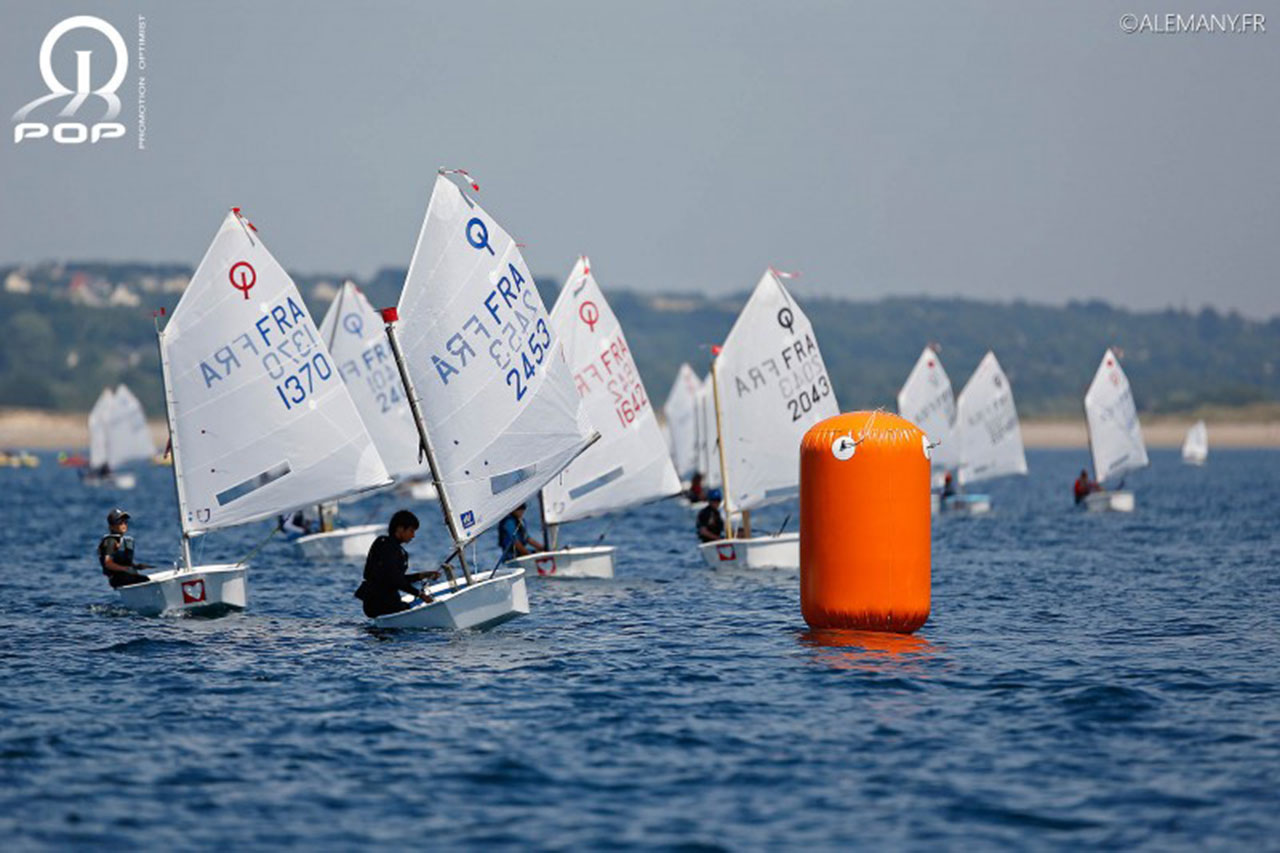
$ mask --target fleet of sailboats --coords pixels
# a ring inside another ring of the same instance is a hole
[[[1123,489],[1124,475],[1150,464],[1129,382],[1114,351],[1107,349],[1084,398],[1084,404],[1095,482],[1099,488],[1086,496],[1083,505],[1091,512],[1108,511],[1130,512],[1136,507],[1133,492]],[[1118,485],[1107,487],[1118,478]]]

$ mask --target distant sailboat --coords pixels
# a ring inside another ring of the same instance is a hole
[[[697,429],[699,394],[703,384],[689,364],[683,363],[680,367],[663,407],[671,455],[677,471],[683,481],[688,482],[695,473],[699,473],[697,451]]]
[[[1192,465],[1201,466],[1206,463],[1209,450],[1206,423],[1202,420],[1195,423],[1188,431],[1182,447],[1181,454],[1183,462]]]
[[[787,291],[778,273],[771,269],[764,274],[712,362],[712,389],[718,452],[728,538],[699,545],[699,551],[710,567],[799,568],[799,534],[786,533],[750,538],[735,538],[735,513],[743,513],[744,532],[749,536],[749,511],[793,496],[798,492],[800,440],[811,425],[840,411],[810,322]]]
[[[332,302],[319,328],[320,335],[328,348],[339,376],[343,379],[390,475],[398,481],[415,481],[430,476],[429,468],[417,452],[416,428],[380,317],[357,287],[348,280]],[[306,558],[313,561],[364,560],[374,540],[386,530],[385,522],[319,531],[293,540]],[[321,509],[321,519],[336,516],[336,508]]]
[[[988,351],[962,390],[957,401],[955,435],[958,448],[958,466],[956,478],[961,489],[980,482],[1011,475],[1025,475],[1028,471],[1018,417],[1010,384],[993,352]],[[981,514],[990,511],[990,499],[988,495],[962,492],[944,499],[943,510],[974,514]]]
[[[136,474],[121,469],[128,464],[151,459],[156,452],[141,404],[124,383],[114,389],[104,389],[91,411],[89,419],[90,443],[90,467],[84,472],[83,481],[88,485],[103,485],[120,489],[133,489],[136,484]]]
[[[931,346],[926,346],[899,392],[897,400],[899,414],[922,429],[928,437],[931,445],[932,486],[936,490],[944,484],[946,473],[956,467],[958,458],[958,447],[953,438],[956,418],[956,405],[951,383],[937,351]],[[941,507],[937,491],[932,493],[932,508],[936,511]]]
[[[609,578],[615,574],[615,548],[597,543],[593,546],[557,547],[558,525],[609,513],[681,494],[682,486],[657,423],[657,419],[620,324],[595,279],[588,258],[578,259],[551,312],[552,329],[561,343],[591,423],[601,432],[601,439],[575,459],[541,490],[548,551],[516,558],[507,563],[543,576],[561,578]]]
[[[467,562],[465,547],[536,493],[595,440],[568,367],[530,273],[514,241],[495,220],[443,173],[437,177],[398,307],[383,312],[387,332],[413,411],[419,444],[427,458],[454,549],[443,565],[456,558],[466,580],[461,586],[452,578],[429,588],[435,600],[374,619],[382,627],[483,628],[529,613],[524,569],[501,566],[476,572]]]
[[[150,582],[117,589],[125,605],[147,615],[169,610],[200,611],[244,608],[246,601],[246,564],[195,565],[189,540],[212,531],[269,518],[294,509],[389,484],[388,474],[292,280],[267,249],[251,224],[234,209],[225,219],[166,326],[157,328],[182,540],[182,562],[174,569],[147,572]]]
[[[1102,487],[1108,481],[1149,464],[1148,457],[1129,382],[1112,349],[1107,349],[1084,399],[1095,481]],[[1134,495],[1131,491],[1102,489],[1086,496],[1083,504],[1090,511],[1133,511],[1135,504]]]

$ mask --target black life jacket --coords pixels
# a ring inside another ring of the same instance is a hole
[[[134,540],[131,535],[111,532],[100,539],[99,550],[100,563],[104,574],[111,574],[105,565],[106,558],[110,557],[118,566],[132,566],[134,555]]]

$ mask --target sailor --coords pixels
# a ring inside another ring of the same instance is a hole
[[[304,512],[300,509],[290,516],[279,515],[277,519],[279,528],[286,536],[291,541],[314,532],[312,523],[305,516]]]
[[[945,503],[946,499],[955,496],[956,492],[951,472],[947,472],[945,476],[941,494],[941,500]]]
[[[152,566],[134,561],[134,539],[128,533],[130,515],[121,509],[117,508],[108,513],[107,520],[110,532],[101,539],[98,548],[98,555],[103,574],[107,576],[109,584],[114,588],[148,582],[149,578],[138,570],[152,568]]]
[[[501,562],[505,563],[517,557],[524,556],[546,550],[545,544],[531,538],[524,524],[523,519],[527,507],[527,503],[522,503],[503,519],[498,526],[499,547],[502,549]]]
[[[710,542],[724,539],[724,522],[720,512],[720,506],[722,498],[721,490],[712,488],[707,494],[707,505],[698,513],[696,523],[698,536],[701,542]]]
[[[703,486],[703,476],[701,472],[694,472],[691,477],[689,487],[686,492],[686,496],[689,501],[695,503],[705,500],[705,494]]]
[[[371,617],[393,613],[408,609],[415,605],[402,599],[401,593],[408,593],[424,603],[433,601],[431,594],[412,585],[423,580],[435,581],[441,576],[438,571],[411,573],[407,571],[409,558],[403,546],[415,538],[420,520],[409,510],[399,510],[390,519],[387,535],[379,536],[371,546],[367,556],[362,582],[354,595],[362,601],[365,615]]]
[[[1088,494],[1101,490],[1099,484],[1093,481],[1089,478],[1087,470],[1082,469],[1079,476],[1073,486],[1074,501],[1077,505],[1083,502]]]

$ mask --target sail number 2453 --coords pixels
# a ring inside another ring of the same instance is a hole
[[[519,364],[513,359],[506,374],[506,384],[513,389],[517,401],[522,400],[528,390],[527,382],[533,379],[539,366],[543,364],[551,345],[549,330],[544,319],[539,318],[533,331],[528,338],[528,349],[521,348]],[[534,360],[530,361],[529,352],[533,352]]]

